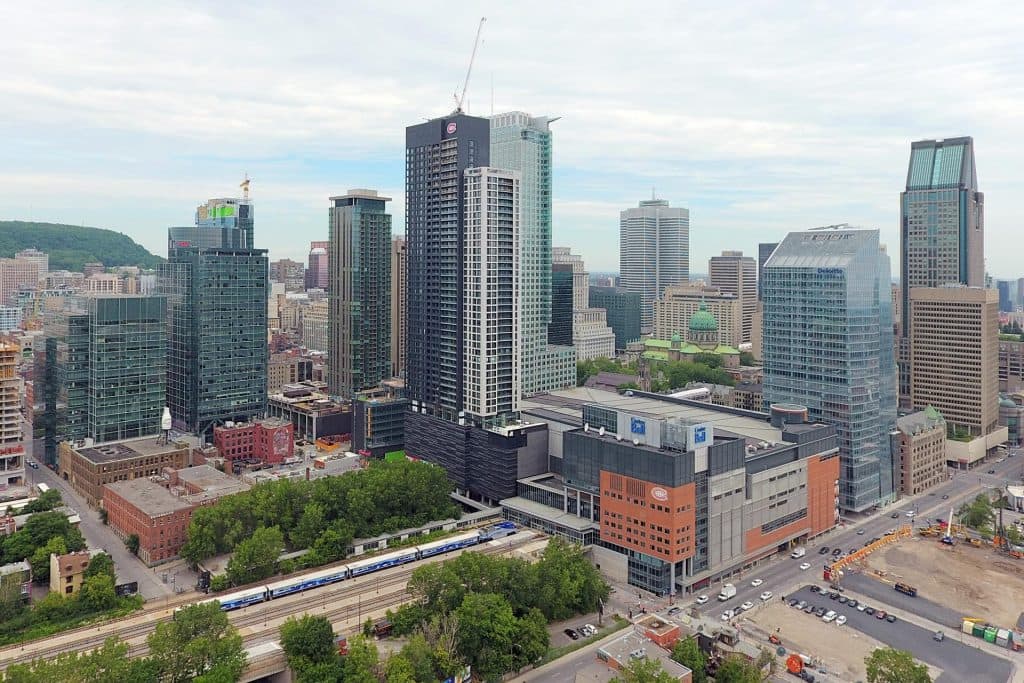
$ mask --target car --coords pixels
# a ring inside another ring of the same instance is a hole
[[[857,535],[863,535],[866,533],[864,529],[860,529],[857,531]]]
[[[837,592],[830,592],[828,595],[829,599],[833,600],[837,600],[840,598],[840,594]]]
[[[996,473],[997,472],[993,469],[991,469],[986,472],[991,475],[992,475]]]
[[[814,607],[811,605],[806,605],[803,609],[804,612],[810,614],[814,613],[815,611]]]
[[[854,548],[851,548],[848,554],[852,555],[853,554],[858,550]]]
[[[930,491],[929,496],[935,496],[936,494],[935,492],[931,492]]]
[[[723,613],[720,617],[722,621],[727,621],[733,617],[735,613],[734,610],[730,609]]]
[[[837,557],[841,555],[843,551],[839,548],[837,548],[832,551],[832,556]]]
[[[821,588],[817,585],[816,584],[812,584],[809,588],[810,592],[815,593],[820,593],[822,592]]]
[[[885,532],[884,536],[888,536],[893,535],[897,533],[897,529],[895,528],[891,528]]]
[[[830,610],[822,616],[823,621],[827,623],[832,621],[836,619],[837,615],[835,611]]]
[[[899,518],[899,514],[898,512],[894,512],[889,516],[893,519],[897,519]]]
[[[681,608],[677,606],[674,606],[669,609],[668,608],[667,614],[670,616],[677,614],[682,611]]]
[[[751,586],[756,588],[760,586],[764,583],[763,579],[759,578],[758,578],[751,581]]]
[[[838,625],[842,625],[846,623],[848,618],[844,615],[839,615],[836,619],[835,623]]]
[[[839,596],[837,601],[841,604],[845,604],[849,601],[848,600],[845,596]]]
[[[744,611],[748,611],[754,607],[754,603],[750,601],[745,601],[747,602],[742,603],[741,607]]]
[[[574,641],[579,639],[579,636],[574,629],[567,628],[562,632]]]
[[[886,611],[882,610],[879,610],[875,613],[875,617],[880,620],[881,620],[885,619],[887,615]]]
[[[895,623],[897,619],[896,616],[890,613],[885,618],[886,621],[890,623]]]
[[[847,603],[848,607],[852,608],[856,608],[858,605],[857,601],[851,598],[852,599],[848,599]]]
[[[858,611],[865,612],[868,608],[863,602],[857,604],[856,608]]]
[[[709,599],[707,595],[699,595],[695,600],[696,604],[703,604],[707,603]]]
[[[799,569],[801,570],[805,570],[809,569],[811,565],[809,563],[805,562],[799,565]]]
[[[942,497],[943,500],[947,500],[949,498],[948,494],[944,494]]]
[[[827,545],[819,549],[819,555],[824,555],[829,553],[830,549]]]
[[[827,613],[827,609],[824,607],[820,607],[815,610],[815,614],[820,617],[825,615]]]
[[[789,600],[787,604],[791,607],[797,607],[799,603],[800,602],[796,599],[794,598]]]
[[[797,608],[802,610],[809,605],[808,604],[805,600],[800,600],[797,605]]]
[[[868,615],[874,615],[876,612],[875,608],[869,606],[865,608],[865,613]]]
[[[766,602],[772,598],[773,594],[771,591],[763,591],[760,596],[759,595],[760,599],[761,600]]]
[[[915,516],[915,512],[913,510],[906,512],[906,517],[911,518],[912,518]]]
[[[943,631],[939,630],[934,633],[932,637],[934,641],[938,642],[942,642],[945,637]]]
[[[868,547],[874,541],[870,540],[869,540],[864,542],[863,547]]]
[[[881,540],[881,537],[873,537],[870,542],[873,543],[877,542],[877,541]]]

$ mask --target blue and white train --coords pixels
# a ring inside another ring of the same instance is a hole
[[[218,602],[222,611],[228,611],[353,578],[374,572],[495,540],[515,533],[516,527],[513,522],[503,521],[480,530],[408,548],[404,548],[393,552],[285,579],[262,586],[254,587],[199,601],[198,604]]]

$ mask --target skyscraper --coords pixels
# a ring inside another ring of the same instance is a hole
[[[762,294],[765,264],[779,243],[759,243],[758,248],[758,300],[762,300]]]
[[[168,228],[168,262],[161,267],[161,291],[167,295],[169,320],[167,390],[168,403],[177,428],[202,435],[215,424],[227,421],[246,421],[266,413],[268,264],[265,250],[253,248],[253,206],[248,197],[240,199],[212,199],[197,209],[195,226]]]
[[[1009,312],[1013,311],[1013,305],[1011,295],[1011,282],[1006,280],[998,280],[996,284],[998,293],[998,306],[1000,312]]]
[[[652,199],[639,202],[639,207],[622,211],[620,215],[620,284],[623,290],[641,294],[641,327],[645,334],[653,327],[654,303],[662,294],[666,287],[688,283],[689,277],[689,210],[684,208],[671,208],[667,200]]]
[[[573,266],[569,263],[552,263],[552,318],[548,328],[548,341],[554,345],[573,345],[573,315],[574,307],[573,296],[574,290],[573,286],[574,282]]]
[[[985,287],[983,251],[984,237],[984,195],[978,189],[973,142],[971,136],[939,140],[925,140],[912,143],[905,190],[901,195],[901,309],[904,325],[911,322],[909,311],[910,289],[916,287],[939,287],[949,284],[961,284],[973,287]],[[899,363],[899,392],[904,405],[908,400],[910,389],[909,331],[905,326],[900,330]]]
[[[308,264],[305,275],[305,289],[322,289],[326,291],[329,285],[329,241],[311,241],[308,258]]]
[[[407,292],[407,262],[406,241],[403,235],[392,239],[390,267],[391,275],[391,342],[390,346],[391,374],[396,377],[404,377],[406,364],[407,308],[406,300]]]
[[[572,338],[578,361],[587,360],[601,357],[612,358],[615,354],[615,333],[607,324],[606,310],[589,307],[589,277],[582,259],[579,255],[572,254],[570,249],[565,247],[553,247],[553,264],[570,267],[572,276],[572,303],[573,307]],[[556,271],[555,276],[565,276]]]
[[[831,229],[789,233],[766,263],[763,296],[764,326],[763,349],[765,402],[806,405],[814,419],[837,426],[841,461],[840,506],[848,511],[862,511],[894,496],[894,475],[889,435],[896,422],[896,390],[889,261],[880,245],[878,230]]]
[[[723,251],[721,256],[712,257],[709,261],[709,275],[711,287],[716,287],[723,293],[735,295],[739,299],[741,308],[741,343],[751,342],[751,332],[754,316],[757,306],[757,263],[752,257],[744,257],[742,251]]]
[[[376,386],[391,374],[391,215],[384,210],[390,198],[379,196],[375,190],[349,190],[347,195],[331,197],[328,262],[330,271],[329,286],[328,386],[331,394],[348,398],[358,391]]]
[[[22,427],[21,402],[24,393],[23,380],[19,377],[17,367],[21,348],[16,344],[7,342],[0,342],[0,482],[4,487],[21,485],[24,481],[25,473],[25,458]]]
[[[62,308],[48,311],[45,326],[44,421],[46,425],[44,441],[47,463],[56,463],[58,444],[62,441],[89,438],[99,443],[160,433],[161,414],[166,403],[167,357],[166,299],[162,296],[94,294],[89,296],[64,299]]]
[[[552,255],[552,136],[549,117],[534,117],[522,112],[510,112],[491,117],[490,146],[490,163],[492,167],[516,171],[520,174],[520,212],[518,248],[520,268],[520,357],[522,393],[526,396],[574,385],[576,377],[575,352],[570,346],[549,346],[547,328],[551,321]]]
[[[618,287],[600,287],[590,286],[588,302],[590,308],[605,310],[607,324],[614,332],[616,350],[625,350],[628,343],[639,340],[641,336],[640,331],[640,294],[627,292]]]

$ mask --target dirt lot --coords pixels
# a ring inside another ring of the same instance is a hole
[[[996,555],[991,548],[975,548],[963,543],[951,548],[935,541],[924,539],[908,539],[868,556],[867,563],[869,568],[888,572],[888,578],[902,580],[917,587],[927,597],[970,616],[983,618],[993,623],[1011,626],[1016,624],[1022,609],[1020,602],[1005,597],[1024,595],[1024,561]]]
[[[881,643],[853,629],[833,624],[824,624],[820,618],[798,611],[779,602],[773,603],[749,614],[747,620],[755,622],[755,629],[745,628],[741,620],[741,629],[754,636],[758,644],[765,643],[764,636],[759,632],[771,633],[778,629],[782,644],[789,652],[795,652],[822,659],[826,669],[845,681],[865,680],[864,660],[877,647],[883,647]],[[822,646],[823,629],[828,634],[827,647]]]

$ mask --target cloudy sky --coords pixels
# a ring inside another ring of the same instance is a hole
[[[0,20],[0,219],[30,219],[113,228],[164,256],[166,226],[191,223],[195,206],[207,197],[234,195],[245,172],[253,178],[257,239],[275,257],[305,258],[310,240],[327,238],[327,197],[354,187],[375,187],[393,198],[395,233],[403,232],[404,126],[451,111],[454,91],[460,88],[480,15],[488,16],[468,98],[473,115],[512,110],[556,116],[554,240],[582,252],[591,271],[617,269],[618,212],[652,193],[691,210],[691,271],[705,272],[707,258],[725,248],[755,253],[758,241],[775,241],[791,230],[842,222],[880,229],[892,252],[898,249],[898,206],[911,140],[973,135],[980,183],[986,195],[987,270],[1002,278],[1022,276],[1020,212],[1012,202],[1024,149],[1024,17],[1018,3],[874,2],[842,3],[752,2],[429,2],[96,2],[5,3]]]

